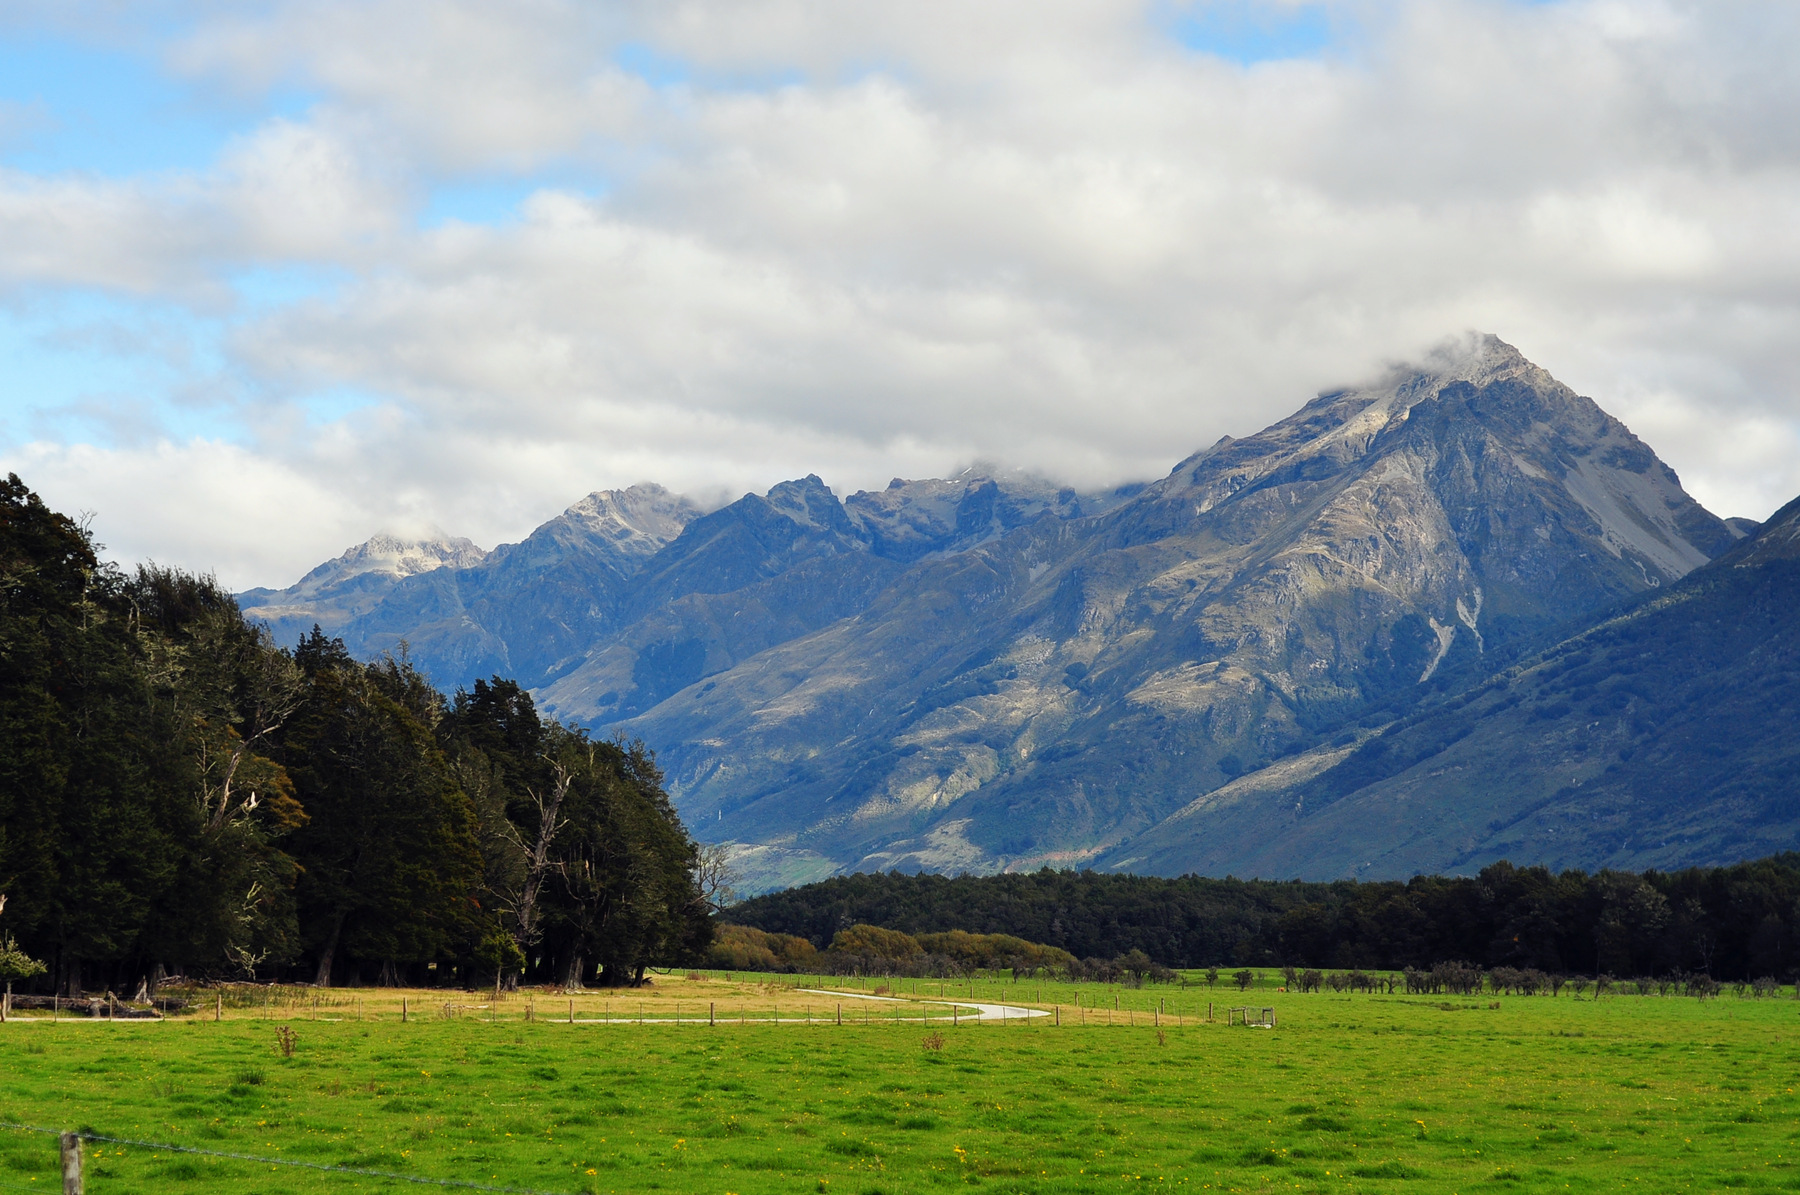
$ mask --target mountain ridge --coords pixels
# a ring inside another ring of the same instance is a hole
[[[1592,608],[1672,580],[1733,538],[1624,427],[1496,340],[1482,341],[1458,370],[1391,376],[1376,386],[1324,395],[1261,434],[1203,449],[1127,503],[1093,519],[1031,525],[971,552],[918,566],[860,615],[778,648],[623,725],[659,745],[684,809],[746,842],[812,848],[850,868],[992,869],[1090,861],[1174,810],[1182,787],[1206,791],[1371,701],[1474,664],[1488,646],[1553,626],[1570,606]],[[1470,509],[1511,519],[1459,528],[1432,486],[1471,496],[1486,471],[1536,504],[1473,502]],[[1475,451],[1493,431],[1506,452]],[[1504,568],[1485,569],[1481,553],[1497,551]]]
[[[1330,772],[1311,752],[1343,752],[1420,702],[1480,679],[1564,622],[1667,587],[1736,543],[1747,528],[1707,513],[1630,429],[1495,338],[1475,335],[1365,385],[1324,393],[1252,437],[1223,438],[1151,483],[1088,496],[1029,477],[971,472],[838,498],[814,475],[703,513],[672,515],[624,572],[579,539],[497,549],[482,563],[403,578],[379,607],[345,623],[345,638],[362,653],[407,641],[440,682],[502,670],[521,677],[549,712],[655,744],[679,807],[705,838],[733,843],[764,884],[868,867],[983,871],[1125,859],[1131,842],[1213,792],[1230,798],[1270,765]],[[1256,843],[1242,837],[1225,855],[1250,858]]]

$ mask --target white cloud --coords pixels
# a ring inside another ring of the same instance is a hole
[[[0,168],[0,289],[24,286],[87,287],[136,295],[164,294],[184,303],[217,303],[227,298],[230,274],[265,263],[304,261],[349,265],[365,264],[374,239],[393,230],[400,210],[397,191],[363,169],[351,147],[319,129],[280,118],[229,144],[215,169],[204,173],[178,172],[122,180],[83,174],[40,175]]]
[[[333,479],[217,441],[196,440],[186,443],[163,441],[148,446],[112,449],[83,444],[29,443],[0,456],[0,469],[16,471],[57,510],[93,513],[96,537],[106,546],[108,558],[128,562],[153,560],[213,572],[233,587],[248,587],[257,576],[285,576],[295,558],[322,560],[341,551],[347,536],[365,537],[366,508],[333,485]]]
[[[1779,5],[1618,0],[1529,5],[1483,0],[1331,5],[1348,39],[1321,57],[1241,66],[1179,47],[1148,1],[981,4],[696,0],[651,5],[314,3],[197,13],[167,61],[187,78],[251,90],[295,81],[318,97],[306,116],[270,119],[203,174],[124,180],[0,176],[0,275],[15,285],[93,286],[213,303],[245,265],[302,261],[339,269],[341,287],[232,318],[219,367],[242,398],[244,448],[35,446],[20,460],[71,488],[89,467],[147,481],[161,469],[187,470],[115,544],[276,584],[380,525],[429,520],[486,542],[514,537],[590,488],[650,479],[720,497],[813,470],[843,490],[947,469],[978,456],[1096,483],[1156,474],[1200,442],[1256,430],[1311,395],[1468,327],[1495,331],[1626,419],[1721,513],[1764,514],[1800,488],[1800,126],[1780,115],[1800,108],[1800,19]],[[469,178],[513,178],[536,190],[513,222],[414,229],[404,214],[434,187]],[[262,538],[254,549],[219,528],[202,502],[228,490]],[[319,392],[367,395],[365,408],[324,425],[302,413]],[[660,63],[643,79],[621,63]]]

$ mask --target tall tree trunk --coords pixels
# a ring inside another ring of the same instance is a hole
[[[568,770],[559,762],[551,760],[555,780],[548,800],[532,794],[540,811],[540,823],[535,843],[527,852],[527,873],[516,909],[517,925],[515,937],[520,950],[529,959],[531,948],[536,936],[536,905],[543,882],[551,867],[550,849],[555,836],[564,824],[558,818],[560,807],[569,789],[572,778]]]
[[[345,914],[339,913],[335,919],[330,937],[321,951],[314,981],[315,986],[329,987],[330,983],[335,953],[340,939]]]

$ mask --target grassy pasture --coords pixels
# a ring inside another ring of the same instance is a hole
[[[888,1007],[815,997],[751,979],[696,983],[669,976],[645,994],[582,996],[571,1027],[563,997],[513,995],[494,1008],[475,995],[413,992],[404,1026],[397,991],[329,992],[315,1015],[309,993],[261,1003],[245,994],[218,1024],[205,1015],[156,1023],[12,1023],[0,1030],[0,1120],[92,1130],[120,1137],[562,1192],[910,1192],[957,1186],[1005,1193],[1144,1189],[1456,1192],[1800,1190],[1800,1002],[1612,996],[1605,999],[1420,997],[1282,993],[1044,985],[1043,1000],[1063,1003],[1061,1024],[894,1024]],[[313,1192],[429,1189],[396,1182],[100,1143],[89,1147],[90,1192]],[[55,1187],[55,1141],[48,1137],[0,1130],[0,1191]],[[1226,1028],[1224,1007],[1244,1001],[1277,1007],[1278,1030]],[[1037,986],[976,982],[972,999],[1033,1001]],[[292,1058],[276,1048],[281,1025],[298,1035]],[[779,1012],[784,1024],[755,1023],[757,1012]],[[703,1023],[710,1002],[723,1023]]]

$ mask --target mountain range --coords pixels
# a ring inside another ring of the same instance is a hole
[[[1714,517],[1684,492],[1675,474],[1622,424],[1493,337],[1471,337],[1362,386],[1323,394],[1264,431],[1198,451],[1156,483],[1085,494],[1029,476],[985,469],[838,498],[814,476],[709,511],[653,485],[593,494],[519,543],[488,552],[443,536],[411,545],[377,537],[284,590],[240,594],[242,607],[288,640],[316,622],[365,656],[400,647],[446,688],[494,673],[519,678],[552,714],[650,743],[696,836],[730,844],[752,890],[875,867],[983,872],[1045,865],[1316,877],[1472,869],[1501,856],[1575,866],[1716,862],[1793,839],[1777,776],[1786,765],[1759,735],[1753,701],[1784,648],[1750,649],[1785,633],[1774,589],[1792,563],[1780,527]],[[1726,673],[1699,660],[1738,660],[1735,689],[1713,692]],[[1751,770],[1729,793],[1715,783],[1736,761]],[[1701,610],[1718,615],[1717,641],[1693,629]],[[1683,747],[1664,737],[1684,717]]]

